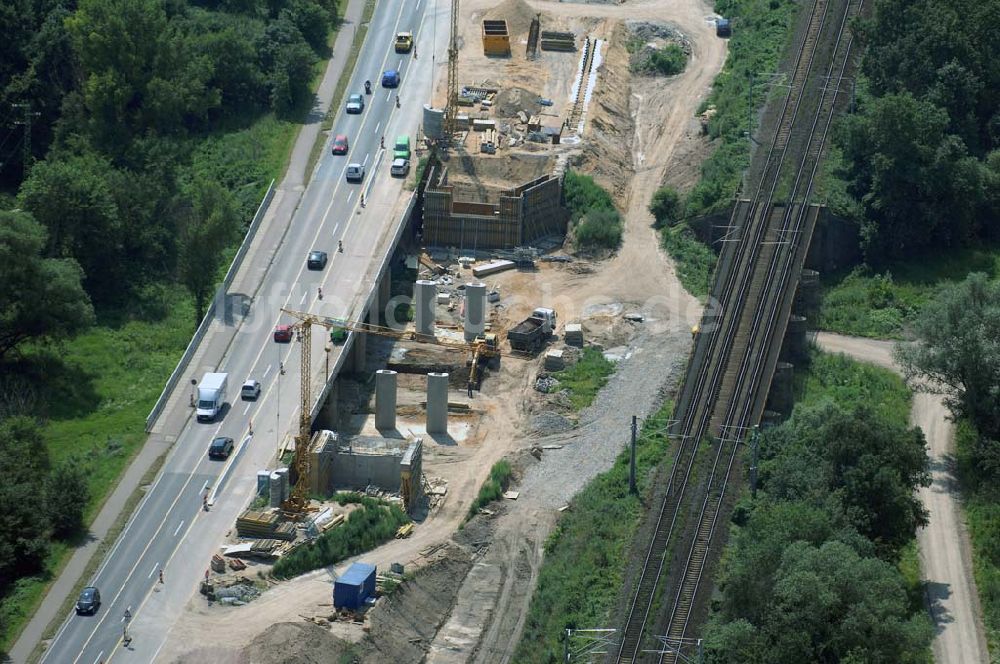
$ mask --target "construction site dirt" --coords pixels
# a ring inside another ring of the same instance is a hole
[[[482,279],[500,296],[496,310],[503,324],[516,323],[541,305],[558,311],[560,331],[549,346],[562,348],[564,323],[581,322],[586,342],[612,352],[618,367],[591,407],[575,413],[557,394],[543,394],[534,388],[543,358],[503,357],[470,400],[461,385],[467,358],[423,346],[406,347],[406,353],[382,343],[367,344],[368,369],[384,368],[389,361],[448,367],[451,384],[448,400],[465,405],[469,411],[448,415],[466,431],[445,445],[425,440],[422,471],[445,491],[406,539],[396,539],[360,557],[386,571],[393,562],[404,565],[406,580],[372,607],[363,623],[330,619],[333,569],[318,570],[272,586],[247,606],[209,606],[196,595],[171,630],[158,662],[241,662],[252,645],[256,653],[280,653],[291,638],[311,645],[286,661],[325,661],[348,648],[364,662],[507,662],[517,643],[543,557],[543,545],[565,504],[593,477],[608,468],[627,442],[629,416],[647,417],[671,394],[690,351],[690,328],[700,317],[702,304],[683,290],[660,244],[647,207],[653,193],[665,180],[684,189],[696,181],[701,160],[712,148],[701,132],[696,114],[725,58],[726,43],[715,36],[710,7],[700,0],[643,0],[621,4],[463,0],[458,75],[462,85],[498,88],[492,109],[502,124],[519,124],[516,112],[563,114],[568,106],[581,52],[541,51],[535,61],[525,58],[525,42],[532,19],[540,12],[542,31],[562,31],[606,42],[580,140],[549,146],[526,141],[484,156],[470,142],[464,147],[488,182],[511,186],[507,178],[548,171],[560,162],[593,177],[612,192],[624,216],[622,247],[602,260],[539,261],[532,271],[509,270]],[[626,21],[668,21],[688,39],[691,56],[684,73],[666,79],[630,74]],[[496,461],[512,459],[518,498],[496,504],[466,523],[468,509]],[[397,427],[401,431],[423,420],[424,375],[399,373]],[[506,20],[512,55],[502,58],[484,56],[480,37],[483,18]],[[353,387],[340,386],[341,413],[369,416],[373,390],[362,376]],[[482,184],[456,167],[462,159],[449,159],[457,180],[473,191]],[[475,279],[453,256],[448,266],[458,284]],[[440,62],[435,104],[444,103],[444,64]]]

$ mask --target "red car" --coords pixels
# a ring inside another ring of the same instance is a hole
[[[349,145],[347,136],[339,133],[334,139],[332,145],[332,154],[347,155]]]
[[[273,336],[275,342],[284,343],[291,342],[292,338],[292,325],[276,325]]]

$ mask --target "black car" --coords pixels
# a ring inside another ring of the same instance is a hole
[[[234,448],[234,442],[232,438],[228,437],[216,437],[212,442],[209,448],[208,454],[209,458],[213,458],[226,459],[232,452]]]
[[[307,268],[313,270],[321,270],[325,268],[328,258],[327,253],[323,251],[313,251],[309,253],[307,260]]]
[[[95,587],[85,587],[81,593],[76,604],[76,611],[77,615],[88,614],[96,614],[101,602],[99,590]]]

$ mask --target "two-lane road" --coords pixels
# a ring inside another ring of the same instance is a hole
[[[152,662],[169,626],[160,622],[165,615],[174,616],[187,600],[208,563],[206,553],[214,548],[248,500],[256,470],[272,459],[277,441],[296,426],[298,403],[298,343],[274,344],[271,334],[277,322],[293,322],[279,313],[282,306],[340,316],[354,313],[351,309],[372,287],[363,278],[373,261],[380,261],[384,235],[396,220],[373,212],[372,201],[393,201],[401,194],[402,182],[388,175],[393,138],[398,134],[414,134],[422,104],[430,97],[431,63],[393,52],[393,36],[398,29],[418,32],[430,1],[380,0],[347,92],[362,92],[366,78],[374,83],[362,114],[350,115],[337,108],[332,134],[346,134],[351,142],[348,156],[332,156],[328,144],[253,303],[251,314],[242,324],[225,358],[205,358],[212,366],[191,369],[192,374],[213,368],[230,373],[228,407],[219,421],[207,425],[190,418],[166,460],[165,466],[91,582],[101,590],[103,603],[95,616],[68,616],[41,660],[49,664],[107,662],[121,650],[125,611],[132,615],[130,631],[143,636],[133,643],[127,659]],[[207,445],[216,434],[235,438],[238,450],[227,462],[207,459]],[[239,386],[250,375],[265,386],[257,402],[240,401]],[[322,375],[325,357],[323,334],[313,334],[313,377]],[[323,271],[307,271],[305,257],[312,249],[326,250],[331,258]],[[348,162],[364,163],[367,172],[364,184],[347,183],[344,176]],[[399,69],[402,80],[399,89],[388,90],[379,86],[384,69]],[[202,511],[202,496],[213,490],[220,493],[210,512]],[[359,205],[363,189],[369,202],[367,211]],[[384,136],[388,155],[381,155],[380,139]],[[336,348],[328,359],[333,367],[340,349]],[[216,486],[227,467],[225,485]],[[160,569],[165,571],[165,584],[159,584]],[[343,241],[344,253],[337,252],[337,241]],[[318,300],[318,287],[323,286],[324,300]],[[394,102],[399,93],[401,109]],[[252,420],[254,435],[248,437]]]

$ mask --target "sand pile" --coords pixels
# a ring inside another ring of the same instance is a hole
[[[311,622],[276,623],[259,635],[243,650],[241,661],[251,664],[325,664],[338,661],[348,650],[348,645],[325,629]]]
[[[521,39],[526,38],[532,20],[537,13],[523,0],[505,0],[484,14],[484,19],[493,20],[506,20],[512,45]]]
[[[495,99],[494,110],[498,117],[505,118],[512,118],[516,116],[518,111],[523,111],[529,115],[536,115],[542,108],[537,102],[539,95],[529,90],[518,87],[502,88]]]

